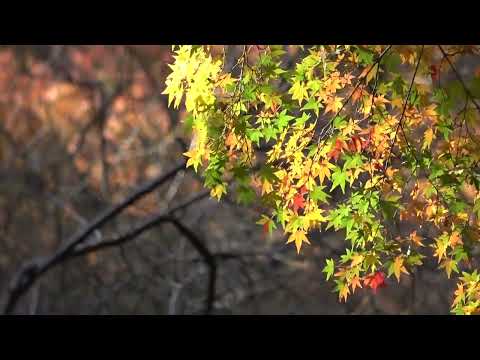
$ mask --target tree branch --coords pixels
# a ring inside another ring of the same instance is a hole
[[[480,111],[480,106],[475,100],[472,94],[466,85],[463,79],[456,69],[452,63],[449,58],[449,56],[444,50],[441,45],[438,45],[438,46],[444,57],[447,61],[448,62],[450,67],[454,73],[455,75],[462,85],[467,95],[472,101],[473,105],[474,104],[478,111]]]
[[[187,238],[192,245],[199,253],[203,258],[205,262],[209,268],[209,274],[208,293],[206,301],[206,308],[205,310],[206,314],[211,313],[215,299],[215,293],[217,273],[217,266],[216,259],[204,244],[204,243],[198,236],[176,219],[172,217],[169,219],[171,222],[177,229],[180,232]]]
[[[89,238],[94,231],[103,226],[117,216],[125,209],[170,179],[185,166],[185,161],[183,160],[170,170],[164,174],[138,188],[130,195],[118,204],[110,207],[101,213],[88,224],[64,242],[65,245],[61,246],[58,251],[51,256],[46,258],[38,258],[24,265],[14,279],[9,290],[8,299],[5,308],[4,313],[8,314],[12,312],[16,304],[40,276],[56,265],[62,262],[70,255],[75,252],[75,248]]]

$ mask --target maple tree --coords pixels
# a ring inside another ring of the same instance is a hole
[[[288,244],[294,244],[298,253],[309,243],[308,233],[316,229],[332,229],[345,233],[346,253],[338,259],[328,259],[323,271],[328,279],[333,278],[339,298],[344,301],[358,288],[370,288],[376,294],[392,276],[399,281],[424,263],[426,257],[433,257],[449,279],[454,274],[459,277],[451,309],[456,314],[472,314],[480,312],[480,277],[475,269],[475,254],[480,243],[480,77],[476,73],[469,79],[463,78],[456,67],[456,61],[464,54],[479,54],[476,46],[323,45],[315,46],[245,46],[232,69],[225,68],[224,54],[212,54],[210,46],[173,46],[174,58],[164,91],[173,107],[178,108],[184,99],[193,136],[190,148],[186,153],[187,166],[203,174],[206,186],[217,200],[233,192],[241,204],[254,204],[263,210],[259,222],[267,234],[282,227]],[[285,64],[284,55],[294,49],[300,54],[292,67]],[[447,74],[451,74],[454,80],[445,80]]]

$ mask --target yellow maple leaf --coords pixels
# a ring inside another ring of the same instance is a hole
[[[437,244],[434,254],[435,257],[438,257],[438,263],[440,263],[442,259],[442,258],[446,256],[446,252],[448,244],[440,241],[438,241]]]
[[[304,215],[304,223],[308,223],[308,227],[310,228],[314,226],[319,223],[327,221],[327,217],[326,219],[322,214],[324,210],[319,208],[315,208],[315,209],[309,212]]]
[[[438,208],[434,203],[430,203],[425,209],[425,214],[427,219],[431,219],[432,217],[436,215]]]
[[[195,149],[193,149],[189,151],[182,154],[190,159],[187,160],[186,166],[187,168],[192,165],[197,173],[198,167],[199,164],[200,166],[201,162],[201,154]]]
[[[422,114],[424,117],[429,118],[435,121],[436,120],[438,115],[435,109],[437,106],[436,104],[432,104],[423,109]]]
[[[404,258],[401,256],[397,256],[394,261],[394,273],[397,280],[399,283],[400,279],[401,273],[409,274],[404,265]]]
[[[329,113],[330,112],[337,113],[338,111],[342,106],[342,102],[343,98],[342,97],[338,97],[334,96],[336,97],[331,97],[327,99],[325,110],[325,114]]]
[[[319,177],[320,182],[320,186],[323,182],[325,178],[330,179],[331,175],[331,173],[330,169],[334,169],[335,167],[334,165],[327,160],[323,160],[323,161],[319,163],[315,163],[312,167],[312,174],[314,178]]]
[[[357,168],[353,169],[350,169],[346,171],[347,176],[349,180],[350,185],[354,184],[353,183],[364,170],[361,168]]]
[[[325,90],[329,93],[331,94],[337,92],[335,91],[342,88],[340,79],[338,78],[330,78],[325,85]]]
[[[348,296],[350,293],[350,291],[348,285],[344,285],[339,291],[339,299],[341,302],[342,298],[345,302],[346,301]]]
[[[434,133],[433,128],[430,127],[425,131],[424,135],[424,139],[422,149],[429,149],[433,140],[435,136]]]
[[[298,230],[293,233],[292,233],[287,242],[287,244],[294,242],[297,250],[298,255],[300,252],[301,247],[303,243],[311,244],[306,236],[306,232],[301,230]]]
[[[395,174],[395,173],[399,171],[398,169],[394,169],[393,167],[388,167],[385,172],[388,178],[391,179],[392,179]]]
[[[226,189],[225,184],[217,184],[211,191],[211,196],[217,198],[217,201],[221,201],[220,200],[223,194],[226,194]]]
[[[397,98],[392,99],[391,103],[394,108],[399,108],[399,109],[403,108],[403,99],[399,97]]]
[[[373,103],[372,98],[373,100],[373,96],[370,94],[369,94],[363,97],[363,106],[361,110],[361,112],[365,115],[369,115],[371,111]]]
[[[447,275],[447,276],[450,280],[452,270],[455,263],[454,262],[452,259],[448,259],[448,258],[444,260],[440,266],[440,268],[445,268]]]
[[[352,267],[353,267],[359,264],[364,260],[364,256],[360,254],[357,254],[352,257],[351,266]]]
[[[265,193],[269,193],[273,191],[273,187],[271,183],[267,180],[264,180],[262,184],[261,194],[264,195]]]
[[[463,300],[464,294],[464,289],[463,284],[459,283],[461,284],[457,284],[457,288],[455,292],[454,291],[455,298],[452,304],[452,307],[455,307],[459,302]]]
[[[355,120],[351,120],[347,125],[346,127],[341,130],[341,133],[345,136],[347,137],[357,131],[361,131],[362,129],[358,124],[359,121]]]
[[[308,97],[308,92],[303,82],[295,82],[292,86],[289,91],[292,95],[292,100],[298,100],[300,106],[304,99]]]
[[[369,72],[366,77],[366,84],[367,84],[376,76],[378,69],[378,64],[375,64],[372,70],[369,69],[371,68],[367,68],[370,70],[366,70],[369,71]]]
[[[226,73],[228,74],[221,75],[218,79],[216,85],[220,87],[225,88],[229,85],[233,84],[234,82],[238,80],[239,79],[232,78],[230,73]]]

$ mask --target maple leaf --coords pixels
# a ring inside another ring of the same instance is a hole
[[[308,227],[314,227],[319,223],[327,221],[327,217],[326,219],[322,214],[324,210],[323,209],[319,209],[317,208],[307,213],[304,217],[304,224],[307,225],[308,223]]]
[[[338,159],[345,148],[349,149],[348,148],[344,141],[337,138],[334,146],[332,150],[327,155],[329,159],[333,158],[336,161],[338,161]]]
[[[434,132],[432,128],[431,127],[427,129],[424,134],[424,139],[422,149],[429,149],[434,138]]]
[[[422,242],[422,237],[418,235],[416,231],[413,231],[409,236],[410,240],[415,244],[418,246],[424,247],[423,243]]]
[[[393,167],[388,167],[385,172],[386,176],[390,179],[392,179],[395,174],[395,173],[399,171],[398,169],[394,169]],[[416,230],[415,233],[416,235]]]
[[[196,172],[198,171],[198,166],[201,165],[201,154],[196,150],[194,149],[187,152],[183,153],[183,155],[189,158],[187,162],[186,167],[193,166]]]
[[[363,94],[364,91],[362,87],[360,86],[352,93],[351,98],[352,104],[354,104],[360,99]]]
[[[436,110],[435,110],[437,106],[436,104],[432,104],[422,110],[422,116],[430,119],[436,122],[438,115]]]
[[[364,286],[368,286],[372,289],[375,294],[378,288],[386,287],[385,278],[385,274],[382,272],[378,271],[375,273],[367,276],[364,280]]]
[[[347,298],[350,293],[350,291],[348,285],[344,284],[344,285],[340,287],[339,292],[339,300],[342,301],[342,298],[346,303]]]
[[[263,225],[263,230],[265,234],[269,233],[269,223],[267,222],[266,221]]]
[[[258,220],[256,224],[262,225],[264,234],[271,234],[273,230],[277,228],[275,222],[271,219],[268,217],[264,215],[263,214],[261,218],[259,221]]]
[[[262,182],[262,186],[261,193],[263,196],[266,192],[267,194],[273,191],[273,187],[271,183],[267,180],[265,180]]]
[[[357,254],[352,257],[351,266],[352,267],[353,267],[359,264],[364,261],[364,256],[360,254]]]
[[[346,126],[342,128],[341,133],[345,136],[349,136],[355,132],[356,131],[360,131],[363,129],[358,125],[358,121],[352,120],[354,121],[349,121],[347,125]]]
[[[463,284],[459,283],[458,285],[457,283],[457,288],[455,292],[454,291],[455,298],[453,302],[452,307],[456,306],[456,305],[464,299],[464,288]]]
[[[329,202],[326,200],[331,196],[326,193],[322,190],[326,187],[324,186],[315,186],[315,187],[311,193],[310,194],[311,199],[315,201],[325,202]]]
[[[440,240],[437,240],[436,248],[434,254],[435,257],[438,257],[438,263],[440,263],[442,259],[442,258],[446,256],[446,252],[448,244],[448,243],[439,239]]]
[[[440,72],[440,65],[438,64],[432,64],[430,67],[430,72],[431,78],[434,83],[439,80]]]
[[[383,106],[381,105],[386,104],[390,103],[390,100],[386,99],[385,99],[384,95],[381,95],[374,97],[374,105],[379,106]]]
[[[305,201],[303,195],[301,194],[296,194],[293,199],[293,201],[292,206],[295,212],[298,213],[298,209],[303,209],[305,205]]]
[[[335,172],[332,175],[332,184],[331,191],[332,191],[338,186],[340,186],[343,194],[345,194],[345,187],[347,178],[347,174],[344,172],[339,168],[337,168]]]
[[[334,261],[331,259],[327,259],[326,262],[326,264],[322,272],[326,274],[326,280],[328,281],[331,276],[333,275],[334,271]]]
[[[351,281],[351,283],[350,283],[352,287],[352,293],[354,293],[357,287],[362,288],[361,281],[360,283],[360,278],[359,276],[355,276]]]
[[[395,277],[397,278],[397,282],[399,282],[401,273],[409,274],[404,265],[404,258],[401,256],[397,256],[394,261],[393,266]]]
[[[403,108],[404,102],[403,98],[397,97],[393,99],[392,99],[391,103],[394,108],[399,108],[399,109]]]
[[[325,114],[328,114],[330,112],[337,113],[338,111],[342,106],[342,102],[343,98],[341,97],[332,97],[334,98],[329,98],[326,103],[325,112]]]
[[[226,194],[226,188],[225,184],[217,184],[211,191],[211,196],[217,198],[217,202],[218,200],[219,202],[223,194]]]
[[[292,95],[292,100],[298,100],[300,106],[304,98],[305,100],[308,96],[308,92],[303,82],[295,82],[292,86],[289,91]]]
[[[441,263],[440,268],[445,268],[447,275],[447,276],[450,280],[452,270],[458,273],[458,269],[457,264],[453,259],[446,259]]]
[[[456,231],[452,233],[449,238],[449,245],[453,248],[458,244],[463,244],[460,234]]]
[[[278,116],[277,120],[277,124],[278,128],[282,130],[283,129],[288,126],[288,123],[296,117],[288,115],[287,114],[287,110],[283,110]]]
[[[306,236],[306,232],[301,230],[298,230],[292,234],[291,235],[288,240],[286,244],[288,244],[294,242],[297,250],[298,255],[300,252],[301,247],[303,243],[311,244]]]
[[[331,174],[330,169],[334,169],[336,165],[334,165],[327,160],[323,160],[323,161],[319,163],[315,163],[312,167],[312,173],[313,177],[317,177],[318,175],[320,182],[320,184],[323,184],[325,178],[330,179]]]
[[[359,136],[355,135],[353,136],[352,136],[348,143],[348,147],[349,151],[354,152],[361,152],[363,147],[362,143],[362,139]]]

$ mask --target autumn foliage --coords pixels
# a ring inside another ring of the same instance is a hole
[[[360,288],[367,288],[376,294],[392,278],[392,285],[422,266],[428,257],[433,258],[447,277],[458,276],[457,289],[452,300],[452,313],[472,314],[480,312],[480,276],[475,269],[480,227],[480,78],[475,72],[464,78],[457,69],[457,60],[467,54],[478,56],[477,46],[358,46],[342,45],[320,46],[245,46],[232,68],[226,68],[222,47],[200,46],[176,46],[164,93],[168,95],[171,106],[178,108],[183,102],[189,115],[186,120],[193,132],[190,148],[186,153],[188,167],[202,173],[212,196],[219,199],[233,194],[239,203],[262,208],[259,222],[266,233],[283,229],[287,244],[294,244],[299,254],[309,242],[310,231],[332,228],[345,234],[346,253],[337,259],[328,259],[323,271],[328,279],[332,278],[341,301]],[[287,66],[284,60],[287,56],[294,59],[293,66]]]

